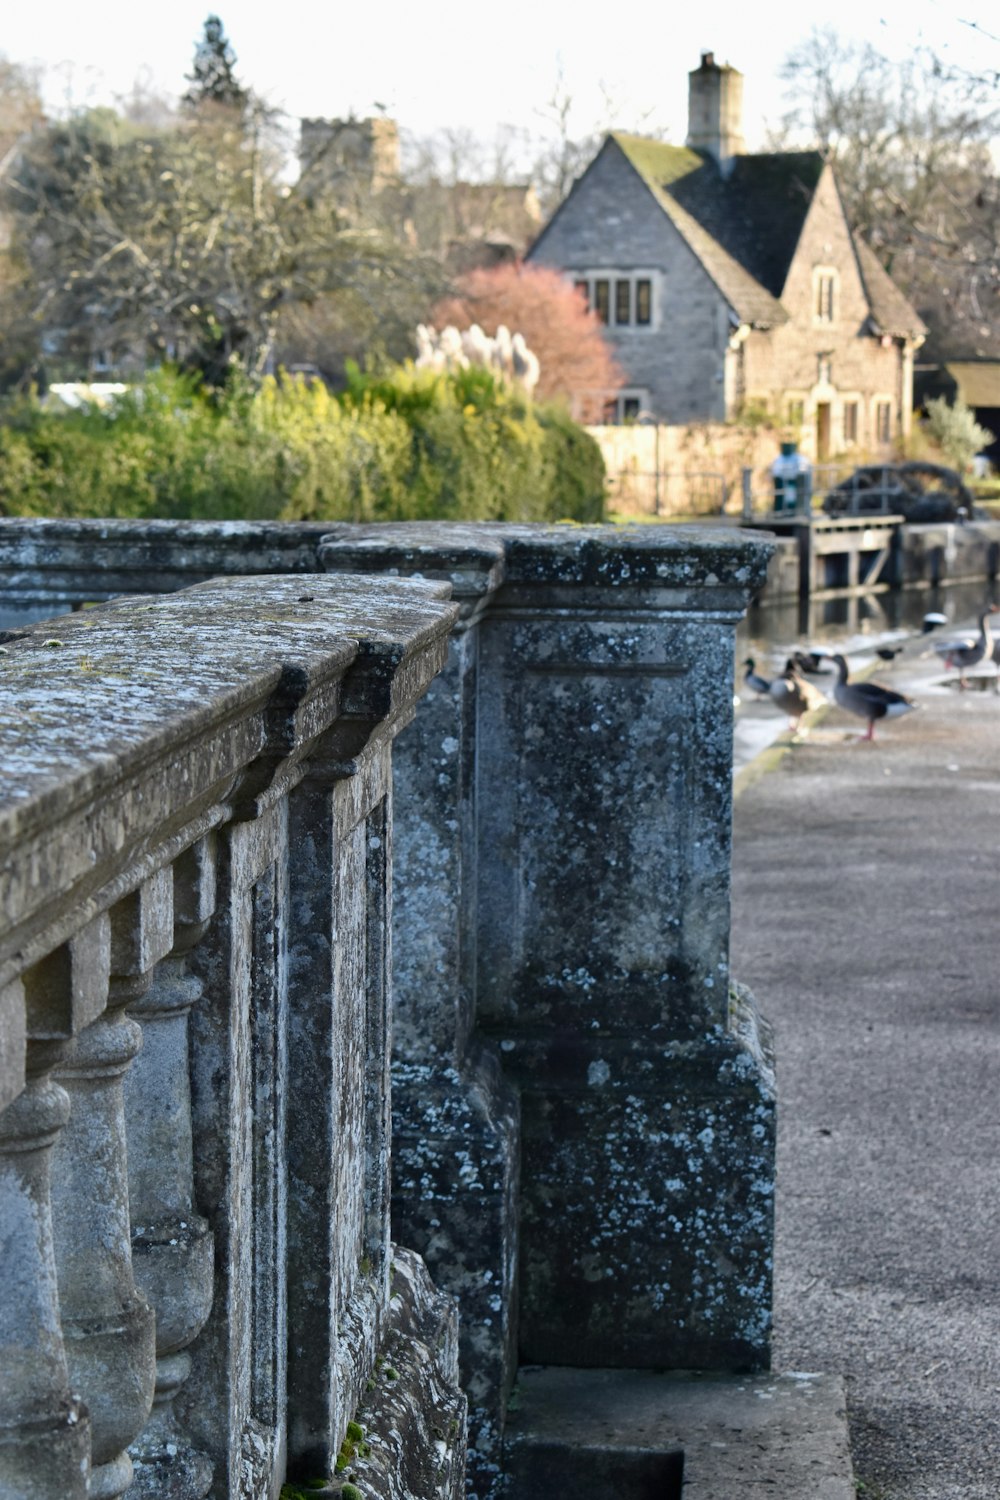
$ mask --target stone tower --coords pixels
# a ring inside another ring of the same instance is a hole
[[[400,168],[398,128],[395,121],[385,117],[362,119],[339,119],[309,118],[301,120],[299,157],[302,174],[315,173],[331,186],[347,180],[355,187],[374,194],[398,181]]]
[[[689,72],[689,110],[687,147],[699,151],[706,151],[715,157],[725,176],[734,156],[746,152],[742,126],[743,74],[728,65],[717,65],[712,52],[702,53],[700,67]]]

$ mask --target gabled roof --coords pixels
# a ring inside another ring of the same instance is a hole
[[[854,244],[859,268],[876,332],[899,336],[918,337],[927,334],[926,326],[910,304],[893,282],[869,246],[854,235]]]
[[[739,255],[734,253],[719,234],[720,198],[726,187],[713,159],[691,150],[616,131],[608,138],[619,148],[703,266],[742,322],[767,327],[786,322],[788,316],[776,295],[756,277]]]
[[[738,155],[731,159],[729,173],[724,177],[714,159],[707,154],[622,132],[611,132],[600,152],[618,148],[717,286],[739,320],[754,327],[774,327],[789,320],[780,298],[826,163],[823,153],[814,151]],[[867,246],[852,236],[859,270],[876,332],[917,338],[926,332],[924,325]]]

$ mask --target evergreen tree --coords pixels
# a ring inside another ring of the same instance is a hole
[[[233,71],[236,55],[224,33],[222,22],[218,16],[210,13],[204,24],[204,39],[197,44],[192,74],[185,76],[192,86],[184,96],[184,102],[193,108],[207,101],[231,107],[243,108],[248,101],[248,92],[238,81]]]

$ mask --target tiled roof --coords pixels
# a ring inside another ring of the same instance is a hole
[[[886,272],[874,253],[865,243],[855,236],[854,241],[859,267],[871,311],[872,319],[878,332],[892,335],[913,337],[927,334],[926,326]]]
[[[610,135],[719,288],[741,321],[759,327],[771,327],[789,320],[779,298],[826,162],[819,151],[736,155],[725,178],[712,158],[691,150],[616,131]],[[882,333],[916,336],[925,332],[924,325],[868,248],[855,239],[858,264],[874,322]]]
[[[986,360],[978,362],[949,362],[946,366],[947,371],[955,380],[960,398],[968,406],[974,408],[1000,408],[1000,362]]]
[[[703,219],[715,217],[704,212],[707,200],[716,194],[720,178],[715,164],[695,151],[616,132],[610,138],[619,147],[741,320],[754,326],[770,327],[787,321],[787,314],[778,300],[716,237]]]

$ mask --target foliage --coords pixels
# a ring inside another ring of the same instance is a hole
[[[272,357],[279,328],[296,329],[295,311],[316,305],[349,331],[360,320],[360,338],[403,353],[403,326],[410,330],[442,286],[392,223],[380,222],[370,197],[342,175],[334,182],[322,158],[305,163],[293,188],[287,168],[294,147],[277,114],[236,79],[235,56],[217,15],[208,16],[180,116],[135,93],[123,115],[109,109],[79,110],[56,122],[44,122],[30,74],[0,60],[0,153],[9,135],[18,145],[0,158],[0,209],[9,235],[0,249],[0,310],[5,328],[17,330],[16,353],[35,379],[44,369],[37,355],[41,334],[49,352],[43,373],[62,367],[75,378],[100,363],[130,374],[169,357],[220,386],[234,367],[258,378]],[[35,361],[21,334],[34,329]],[[17,358],[5,348],[0,377]]]
[[[583,421],[599,421],[606,398],[621,387],[624,377],[603,334],[603,326],[587,306],[580,292],[567,282],[560,272],[543,266],[513,264],[473,271],[459,280],[457,295],[440,302],[431,316],[437,328],[450,324],[463,330],[476,322],[491,336],[501,324],[524,335],[528,347],[537,355],[542,370],[535,394],[541,399],[570,402]]]
[[[481,369],[449,375],[416,370],[410,365],[365,375],[353,369],[348,390],[336,397],[322,383],[298,377],[267,377],[257,390],[238,374],[214,394],[191,375],[161,370],[107,409],[50,410],[33,397],[10,398],[0,413],[0,512],[17,515],[376,521],[422,518],[530,520],[600,520],[603,500],[603,463],[596,445],[560,411],[535,405]]]
[[[927,400],[924,427],[927,434],[937,445],[946,457],[960,472],[965,470],[975,454],[992,442],[992,433],[976,422],[973,411],[964,403],[958,400],[952,405],[943,397]]]

